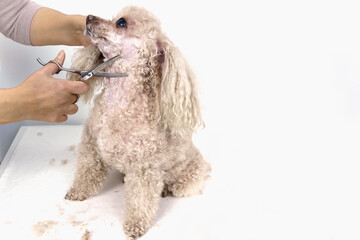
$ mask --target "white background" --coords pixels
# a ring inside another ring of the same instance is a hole
[[[298,1],[275,0],[231,1],[194,1],[190,0],[172,1],[80,1],[37,1],[66,13],[92,14],[110,18],[127,3],[145,6],[160,18],[164,30],[186,56],[198,77],[202,91],[201,98],[207,127],[195,136],[195,141],[213,167],[213,183],[208,190],[212,193],[217,192],[219,204],[212,207],[229,213],[227,218],[219,217],[219,226],[227,225],[228,229],[222,234],[216,233],[216,239],[333,239],[360,239],[360,193],[360,150],[360,8],[356,1],[343,0],[333,1],[308,0]],[[59,50],[64,48],[70,56],[73,48],[55,47],[23,47],[2,37],[0,41],[0,87],[15,86],[39,67],[35,60],[39,56],[45,60],[54,57]],[[0,126],[1,155],[5,149],[18,124]],[[87,115],[87,109],[83,108],[79,114],[70,118],[69,123],[81,123]],[[70,66],[69,55],[64,66]]]

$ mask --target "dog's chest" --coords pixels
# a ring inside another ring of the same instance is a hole
[[[159,139],[156,123],[152,118],[148,108],[139,109],[139,103],[128,103],[127,108],[121,108],[118,106],[113,105],[114,107],[111,111],[108,109],[104,111],[104,101],[100,101],[98,107],[95,108],[98,123],[95,125],[101,125],[101,129],[97,127],[96,142],[101,156],[109,165],[126,165],[136,160],[152,154],[155,152],[159,145],[158,139]],[[104,93],[103,98],[107,97]]]
[[[126,132],[122,130],[115,130],[106,126],[102,129],[101,129],[97,137],[97,143],[100,155],[105,162],[109,165],[116,166],[117,168],[125,170],[138,161],[142,161],[149,158],[149,156],[153,156],[157,151],[159,147],[158,139],[154,135],[137,132]]]

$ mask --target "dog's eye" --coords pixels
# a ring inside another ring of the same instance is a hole
[[[117,26],[121,27],[125,27],[126,25],[126,20],[124,18],[120,18],[116,23]]]

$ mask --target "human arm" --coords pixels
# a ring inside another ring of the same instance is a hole
[[[27,0],[0,0],[0,32],[4,34],[7,37],[22,44],[39,46],[44,45],[53,45],[58,44],[75,46],[86,45],[90,43],[83,37],[83,32],[85,28],[86,18],[85,16],[77,15],[68,15],[49,8],[43,7],[35,2]]]

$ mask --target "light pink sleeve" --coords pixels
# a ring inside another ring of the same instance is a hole
[[[35,13],[41,6],[34,2],[27,0],[0,0],[0,32],[4,34],[6,37],[10,38],[15,41],[25,45],[31,45],[30,36],[30,29],[32,18]]]

